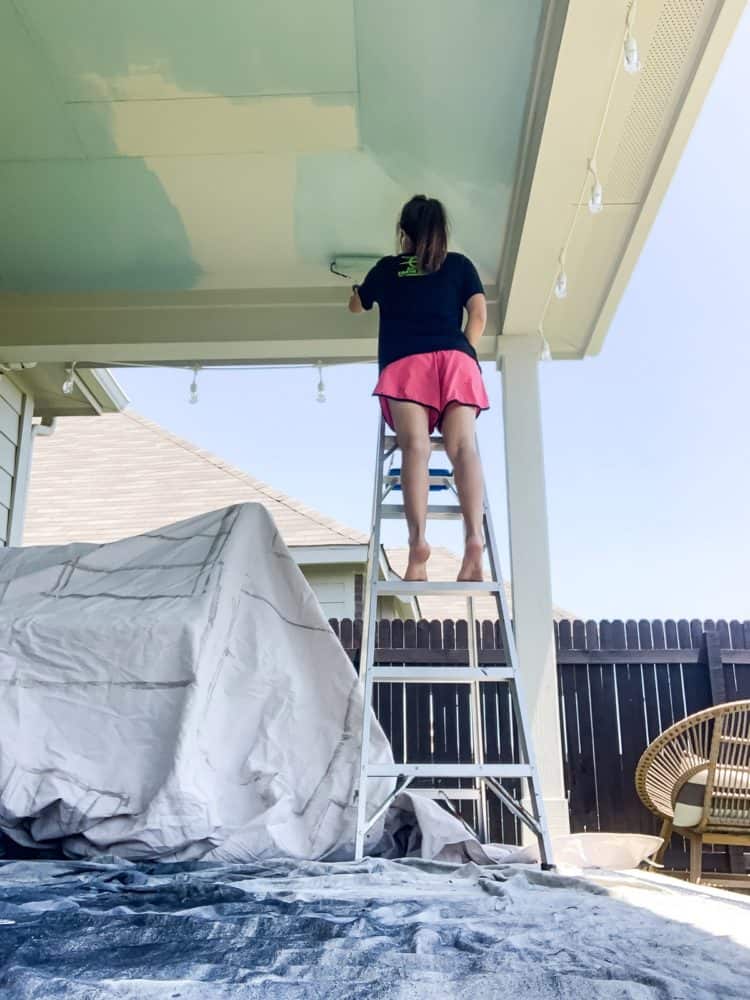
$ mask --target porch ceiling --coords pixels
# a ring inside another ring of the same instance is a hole
[[[492,304],[483,356],[494,358],[499,334],[537,330],[615,65],[621,54],[626,0],[461,0],[277,0],[272,4],[232,0],[97,1],[0,0],[0,228],[0,361],[58,362],[371,360],[375,352],[375,318],[349,317],[342,308],[349,285],[327,271],[332,255],[390,251],[395,213],[403,199],[421,189],[444,199],[453,217],[453,244],[477,260]],[[640,77],[619,77],[599,158],[608,204],[603,217],[582,219],[567,265],[576,290],[547,313],[545,328],[557,356],[579,356],[600,342],[744,0],[639,0],[638,35],[646,66]]]

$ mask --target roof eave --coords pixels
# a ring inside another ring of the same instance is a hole
[[[600,352],[617,308],[638,260],[698,118],[705,100],[746,5],[746,0],[725,0],[717,14],[710,33],[666,142],[662,156],[654,173],[640,212],[625,245],[598,315],[579,356],[595,355]]]
[[[637,29],[642,52],[649,52],[641,75],[620,74],[612,94],[609,117],[601,124],[614,67],[621,66],[624,22],[620,4],[590,6],[570,0],[562,28],[559,17],[551,22],[552,36],[561,31],[553,77],[537,87],[537,107],[530,107],[529,141],[534,155],[527,157],[526,178],[519,172],[516,242],[507,244],[499,285],[509,290],[503,304],[501,333],[506,336],[545,333],[555,359],[579,359],[599,351],[715,75],[745,7],[745,0],[712,0],[706,6],[667,97],[659,129],[649,139],[650,147],[635,176],[639,193],[637,203],[608,201],[605,175],[605,213],[590,218],[586,205],[576,208],[597,134],[603,128],[598,167],[618,168],[617,150],[625,132],[638,87],[652,59],[651,71],[660,73],[669,54],[661,50],[651,53],[648,44],[663,13],[661,2],[639,3]],[[565,265],[572,289],[561,303],[550,296],[559,266],[559,255],[576,214],[576,227]]]

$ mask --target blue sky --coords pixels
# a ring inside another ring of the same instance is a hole
[[[750,617],[750,327],[747,295],[750,284],[750,107],[750,11],[746,11],[698,122],[600,355],[580,363],[560,362],[541,366],[554,600],[582,617]],[[377,405],[369,396],[376,374],[374,366],[346,366],[325,371],[328,402],[316,403],[317,373],[311,370],[202,372],[199,405],[187,404],[190,373],[161,370],[128,370],[117,373],[136,410],[322,512],[364,531],[369,525]],[[484,367],[493,409],[479,420],[481,447],[498,530],[504,528],[500,379],[491,366]],[[460,539],[452,525],[437,525],[432,540],[458,549]],[[388,542],[403,543],[390,524]]]

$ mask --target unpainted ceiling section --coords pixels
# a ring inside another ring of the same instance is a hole
[[[395,214],[403,200],[419,189],[445,199],[453,219],[455,244],[476,258],[487,280],[494,282],[503,241],[535,54],[542,0],[273,0],[127,0],[65,0],[0,0],[0,228],[0,290],[29,292],[326,286],[335,281],[326,270],[333,253],[387,253],[393,246]]]

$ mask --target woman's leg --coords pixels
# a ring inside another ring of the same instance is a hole
[[[401,480],[409,540],[409,557],[405,580],[427,580],[426,563],[430,555],[430,548],[425,539],[426,513],[428,498],[428,465],[431,449],[429,438],[429,414],[427,408],[417,403],[400,400],[389,400],[391,415],[402,457]]]
[[[463,561],[458,577],[458,581],[481,581],[483,577],[483,476],[475,441],[476,408],[454,402],[445,409],[441,430],[448,455],[452,463],[465,527],[465,548]]]

